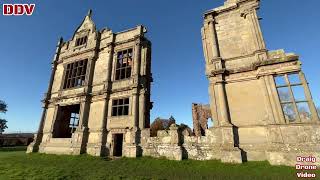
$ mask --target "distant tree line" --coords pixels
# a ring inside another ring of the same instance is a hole
[[[159,130],[169,130],[169,129],[172,124],[176,124],[176,121],[174,117],[172,116],[171,115],[169,119],[163,119],[159,117],[154,120],[150,127],[150,136],[152,137],[156,137]],[[193,133],[191,129],[188,125],[182,123],[179,125],[177,125],[180,131],[184,131],[184,130],[188,131],[189,134],[191,134]]]
[[[7,120],[0,118],[0,134],[2,134],[7,127],[8,129],[7,124]],[[7,111],[7,105],[4,101],[0,100],[0,113],[6,113]]]

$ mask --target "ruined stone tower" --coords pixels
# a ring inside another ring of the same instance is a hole
[[[214,129],[221,130],[222,137],[221,142],[226,147],[235,147],[241,149],[242,160],[268,160],[273,164],[284,164],[291,165],[295,163],[295,156],[312,155],[320,159],[319,147],[320,137],[320,129],[319,118],[306,80],[301,68],[301,64],[297,55],[292,53],[286,53],[282,50],[267,51],[260,27],[257,12],[260,0],[226,0],[223,6],[207,11],[204,15],[204,24],[202,30],[203,47],[206,65],[206,72],[209,82],[210,106],[212,119],[216,121]]]
[[[69,41],[59,40],[52,64],[52,72],[48,90],[43,101],[43,112],[36,140],[28,147],[28,152],[37,152],[63,154],[75,154],[86,153],[97,156],[103,155],[136,157],[140,150],[139,145],[139,136],[140,130],[149,127],[150,119],[149,115],[152,106],[150,102],[151,66],[151,42],[144,35],[147,29],[140,25],[124,31],[115,33],[108,29],[97,30],[91,16],[90,10]]]

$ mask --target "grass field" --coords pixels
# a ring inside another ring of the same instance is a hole
[[[135,159],[123,158],[112,160],[97,157],[93,157],[86,155],[75,156],[34,154],[25,154],[22,148],[9,151],[0,148],[0,179],[89,179],[199,179],[221,179],[225,180],[230,179],[244,180],[255,179],[268,179],[272,180],[281,179],[295,179],[295,169],[291,167],[277,166],[271,166],[266,162],[250,162],[239,165],[224,164],[218,161],[200,161],[184,160],[179,162],[162,159],[156,159],[144,157]],[[320,171],[317,171],[317,175],[320,175]]]

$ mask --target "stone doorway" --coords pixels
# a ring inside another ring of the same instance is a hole
[[[113,152],[113,156],[120,157],[122,156],[123,142],[123,134],[114,134],[114,139]]]

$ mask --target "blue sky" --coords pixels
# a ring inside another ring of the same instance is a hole
[[[191,102],[208,103],[207,81],[204,72],[204,61],[201,40],[200,30],[202,23],[202,15],[204,11],[222,5],[223,0],[163,0],[159,1],[141,0],[134,1],[130,0],[105,1],[89,0],[79,2],[62,0],[48,1],[41,1],[4,1],[0,3],[29,3],[34,2],[36,6],[33,16],[9,17],[0,16],[0,32],[1,36],[0,49],[0,75],[1,79],[0,88],[0,99],[6,101],[9,106],[8,112],[4,115],[0,115],[8,120],[8,132],[23,131],[36,131],[42,113],[40,101],[47,88],[50,74],[50,65],[58,38],[70,39],[74,31],[81,22],[89,8],[93,9],[93,18],[98,28],[109,27],[115,32],[127,29],[139,24],[145,25],[148,30],[148,38],[153,42],[152,67],[154,82],[152,88],[152,100],[154,104],[151,120],[159,116],[164,118],[173,115],[179,123],[192,124],[191,107]],[[300,55],[303,65],[303,69],[309,82],[315,103],[320,107],[320,80],[319,72],[320,68],[319,49],[320,37],[319,33],[320,23],[320,13],[318,9],[320,2],[315,0],[302,2],[297,0],[263,0],[259,16],[263,18],[261,25],[268,50],[284,48],[287,52],[294,52]]]

